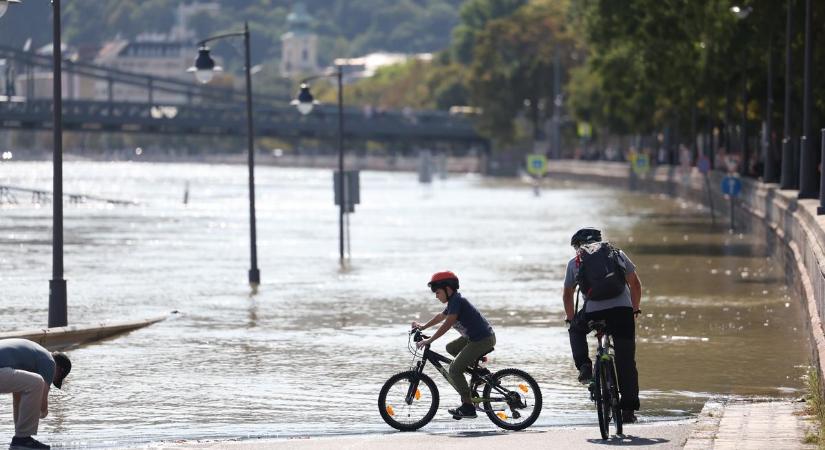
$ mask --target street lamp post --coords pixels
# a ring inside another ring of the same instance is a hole
[[[773,30],[769,35],[767,79],[765,123],[763,141],[764,148],[763,161],[763,181],[766,183],[775,183],[778,181],[777,162],[774,156],[773,131],[773,60]]]
[[[52,0],[53,14],[53,150],[53,231],[52,254],[52,278],[49,282],[49,300],[48,327],[58,327],[67,325],[67,291],[66,282],[63,276],[63,209],[62,178],[62,58],[61,41],[61,11],[60,0]],[[20,0],[0,0],[0,18],[4,15],[10,4],[18,4]]]
[[[817,158],[818,156],[814,149],[817,140],[813,134],[811,126],[812,104],[813,99],[811,90],[812,76],[812,14],[812,0],[806,0],[805,21],[805,39],[803,97],[803,134],[806,138],[805,144],[801,146],[800,152],[799,181],[799,188],[798,199],[814,198],[818,196]]]
[[[317,103],[311,93],[308,82],[316,79],[328,77],[333,77],[337,78],[338,118],[338,170],[339,174],[338,179],[338,192],[340,193],[339,216],[339,257],[342,264],[344,261],[344,216],[348,207],[348,200],[345,187],[344,162],[343,137],[343,66],[337,63],[335,73],[312,76],[302,80],[299,93],[296,99],[290,103],[295,105],[301,114],[305,115],[309,114]]]
[[[792,75],[792,37],[794,33],[792,16],[794,0],[787,0],[785,46],[785,75],[783,132],[781,164],[782,167],[781,172],[780,189],[796,189],[798,186],[798,166],[795,161],[795,155],[793,141],[791,134],[791,127],[792,85],[791,81]]]
[[[49,327],[67,326],[67,289],[66,282],[63,276],[63,204],[62,181],[62,70],[61,25],[61,9],[60,0],[52,0],[53,9],[53,138],[53,274],[50,283],[49,316]]]
[[[747,68],[743,66],[742,73],[742,99],[743,107],[741,121],[741,130],[740,135],[741,139],[743,163],[742,171],[746,176],[751,175],[750,170],[750,150],[748,145],[747,124],[747,105],[748,101],[747,80]],[[738,19],[742,20],[748,17],[752,11],[751,6],[744,7],[734,6],[729,9]]]
[[[213,36],[199,41],[198,46],[198,55],[195,61],[195,65],[187,70],[194,73],[198,81],[205,84],[213,78],[215,72],[223,69],[216,65],[209,53],[209,48],[206,43],[223,38],[243,36],[244,41],[246,100],[248,162],[248,180],[250,220],[250,268],[248,275],[250,285],[257,286],[260,282],[260,273],[257,262],[256,225],[254,166],[254,135],[252,101],[250,43],[250,37],[248,23],[244,23],[244,32],[236,32]]]

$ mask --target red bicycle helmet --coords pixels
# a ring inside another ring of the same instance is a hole
[[[455,291],[459,289],[459,279],[453,272],[449,271],[444,271],[440,272],[437,272],[433,274],[430,281],[428,285],[434,293],[438,288],[439,289],[449,286]]]

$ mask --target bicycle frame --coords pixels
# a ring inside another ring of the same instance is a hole
[[[599,414],[600,426],[603,438],[607,438],[607,428],[611,419],[611,412],[613,413],[618,435],[622,433],[622,421],[617,411],[619,398],[618,393],[614,390],[618,384],[618,375],[616,371],[614,349],[611,337],[603,321],[590,322],[591,327],[596,330],[596,336],[598,344],[594,370],[593,381],[590,386],[591,399],[595,402]],[[609,402],[606,410],[601,410],[603,402]],[[608,382],[607,387],[601,385],[601,382]],[[602,376],[602,370],[610,371]],[[607,399],[601,396],[607,391]]]
[[[453,360],[438,353],[431,350],[429,345],[425,347],[420,359],[416,361],[414,369],[417,375],[421,375],[428,360],[444,378],[454,389],[456,388],[450,376],[447,368],[444,364],[449,365]],[[470,400],[475,404],[486,402],[507,402],[507,391],[496,384],[493,384],[490,378],[491,373],[480,373],[478,367],[468,368],[466,369],[474,380],[488,385],[499,394],[504,395],[501,397],[496,397],[484,398],[477,395],[476,389],[473,389],[474,396]],[[405,400],[408,405],[412,404],[419,382],[418,376],[410,385]],[[420,332],[417,332],[415,338],[416,342],[422,338],[427,338],[421,336]]]

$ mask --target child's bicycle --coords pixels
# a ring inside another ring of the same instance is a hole
[[[427,360],[452,384],[449,374],[443,364],[450,364],[452,360],[431,350],[428,344],[421,354],[414,344],[429,337],[421,334],[420,330],[414,329],[409,334],[408,348],[413,355],[413,364],[408,371],[401,372],[389,378],[381,388],[378,399],[378,406],[381,416],[387,424],[401,431],[414,431],[429,423],[435,415],[439,405],[439,392],[433,380],[423,372]],[[508,368],[492,373],[486,367],[478,367],[483,358],[483,354],[476,363],[467,369],[471,376],[472,401],[476,406],[477,411],[484,412],[495,425],[507,430],[522,430],[533,424],[539,416],[542,405],[542,397],[538,384],[530,375],[520,369]],[[477,393],[482,388],[482,394]]]
[[[618,379],[615,364],[614,349],[611,336],[606,326],[606,321],[589,321],[588,326],[595,331],[598,343],[595,367],[593,379],[589,385],[590,397],[595,402],[601,435],[603,439],[609,439],[609,428],[611,419],[615,421],[616,434],[621,435],[623,423],[619,400],[618,385]]]

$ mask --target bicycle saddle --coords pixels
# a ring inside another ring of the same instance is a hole
[[[492,347],[490,350],[484,353],[477,358],[477,362],[486,362],[487,359],[486,356],[487,355],[495,350]]]
[[[598,332],[604,332],[607,328],[606,321],[604,320],[590,320],[592,321],[588,321],[588,326],[589,328]]]

